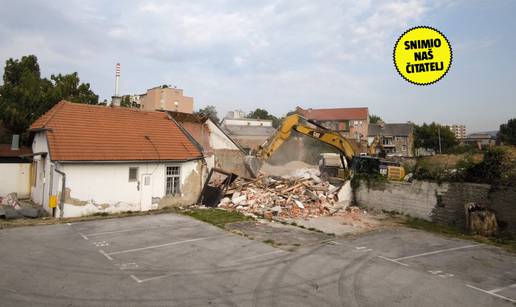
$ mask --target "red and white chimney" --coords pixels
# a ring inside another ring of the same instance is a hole
[[[115,96],[119,96],[119,90],[120,72],[120,63],[117,63],[116,66],[115,77],[116,75],[115,84]]]

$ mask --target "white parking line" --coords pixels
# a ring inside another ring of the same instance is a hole
[[[516,288],[516,284],[514,284],[504,287],[498,288],[491,290],[489,290],[489,292],[494,293],[502,291],[508,289],[512,288]]]
[[[113,259],[112,257],[108,255],[105,251],[101,250],[99,250],[100,253],[105,256],[108,260],[112,261]]]
[[[131,274],[130,277],[138,283],[142,283],[143,281],[138,278],[134,275]]]
[[[470,245],[459,247],[452,248],[440,250],[413,255],[409,256],[402,257],[394,259],[392,260],[398,261],[408,259],[425,256],[430,255],[431,255],[452,251],[470,248],[471,248],[483,245],[481,244],[473,244],[475,245]]]
[[[498,290],[499,289],[490,290],[490,291],[479,288],[468,284],[465,285],[468,287],[484,293],[497,297],[504,300],[508,301],[512,303],[516,303],[516,300],[503,296],[493,292],[494,290]],[[513,285],[509,286],[510,287]],[[499,291],[501,291],[500,289]]]
[[[119,230],[102,232],[96,233],[90,233],[85,235],[89,237],[95,236],[98,236],[110,234],[120,233],[138,231],[142,231],[159,229],[164,228],[176,227],[180,225],[184,225],[186,223],[182,223],[182,224],[171,225],[155,227],[143,228],[136,228]]]
[[[225,236],[214,236],[201,238],[179,241],[172,242],[159,245],[147,246],[148,247],[137,248],[125,250],[118,251],[107,253],[107,255],[113,255],[126,253],[135,252],[151,249],[159,248],[169,246],[175,245],[192,242],[211,239],[218,238],[226,237],[227,235]]]
[[[378,256],[380,258],[391,262],[396,263],[400,265],[408,267],[409,265],[398,261],[394,259],[386,258],[388,257]]]

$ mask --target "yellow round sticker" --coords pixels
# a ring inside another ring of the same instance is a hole
[[[452,51],[450,43],[444,35],[436,29],[425,26],[420,26],[408,30],[400,36],[395,45],[393,54],[395,67],[401,76],[406,80],[414,84],[421,85],[428,85],[439,81],[448,71],[452,62]]]

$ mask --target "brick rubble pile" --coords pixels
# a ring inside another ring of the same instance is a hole
[[[218,206],[218,207],[230,210],[235,210],[248,215],[262,216],[268,219],[277,218],[283,219],[292,218],[308,218],[333,214],[344,207],[338,201],[338,193],[341,186],[335,186],[321,179],[317,170],[311,169],[301,169],[288,176],[260,176],[255,179],[238,178],[232,185]]]

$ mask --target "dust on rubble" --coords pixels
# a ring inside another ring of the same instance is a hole
[[[292,161],[285,164],[277,165],[270,164],[266,162],[264,162],[259,172],[265,175],[278,176],[295,176],[297,171],[302,171],[309,170],[314,171],[318,174],[317,166],[311,165],[306,163],[302,161]]]

